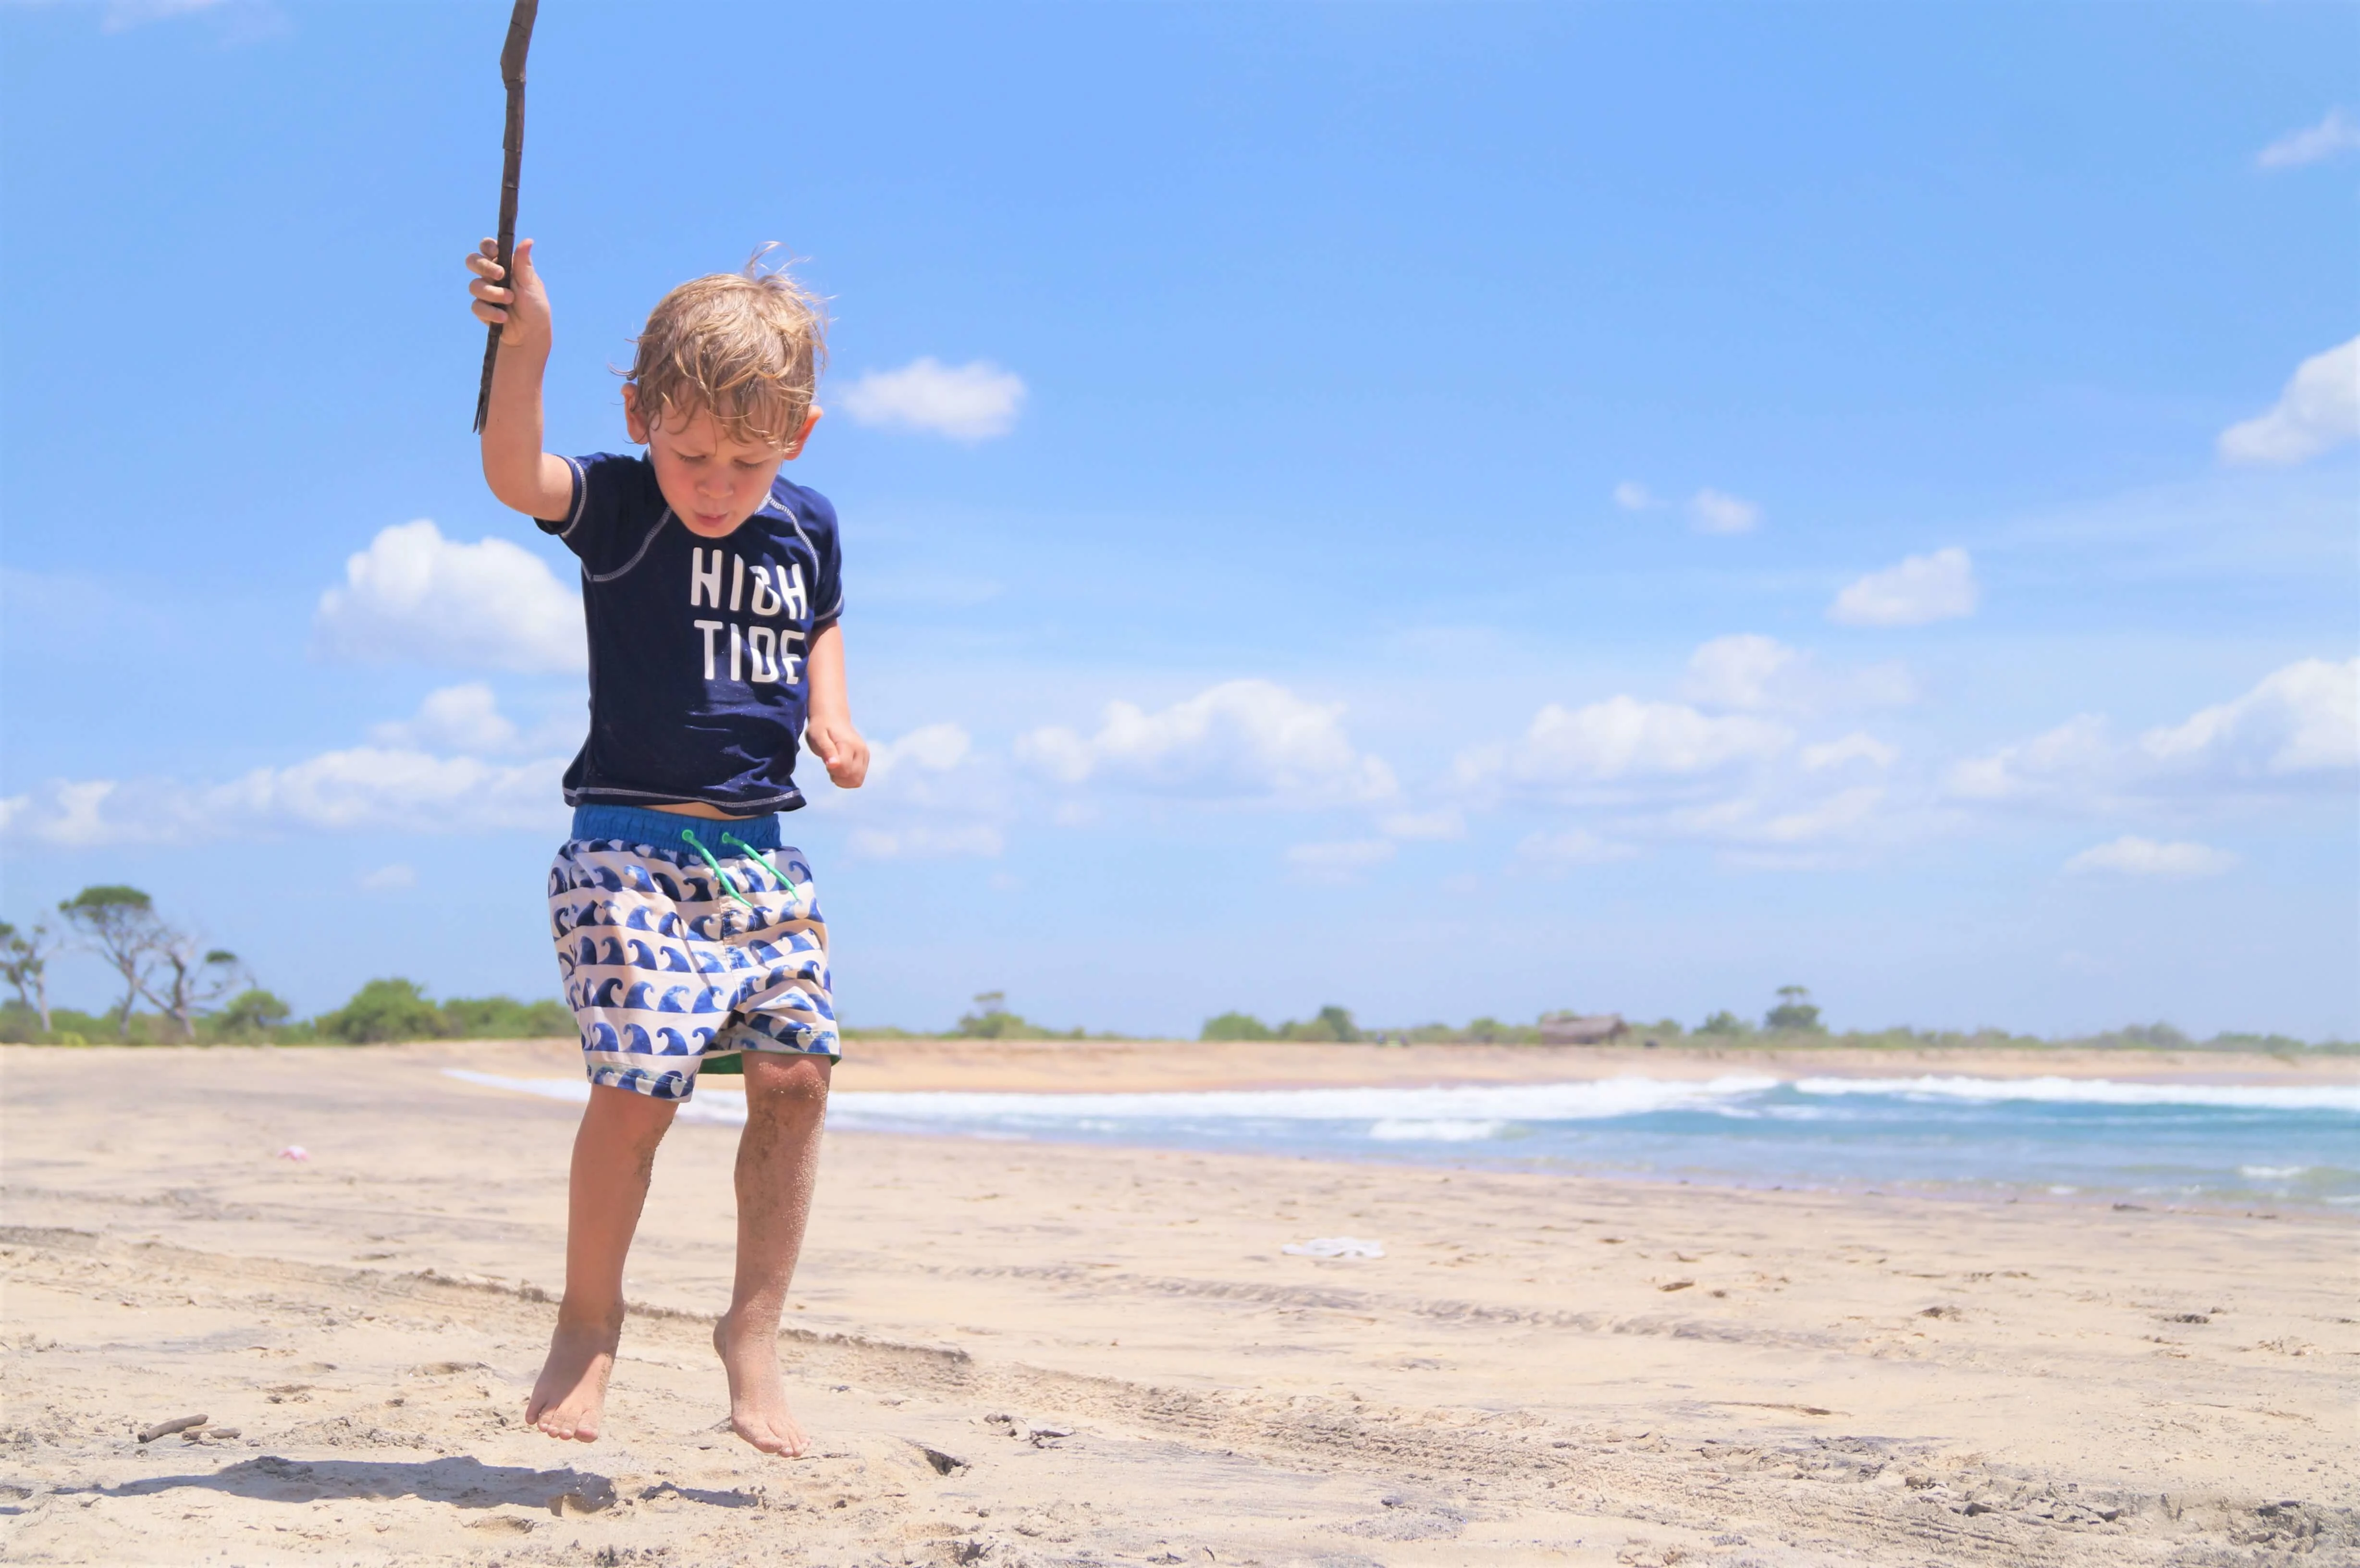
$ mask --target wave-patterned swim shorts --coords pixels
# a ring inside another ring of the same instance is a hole
[[[568,1002],[576,1018],[590,1081],[668,1100],[688,1100],[700,1067],[712,1059],[754,1051],[838,1057],[840,1052],[827,962],[827,936],[807,862],[798,849],[781,845],[776,817],[725,822],[631,808],[585,805],[576,810],[572,838],[557,851],[548,885],[552,931]]]

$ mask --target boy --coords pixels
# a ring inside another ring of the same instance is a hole
[[[809,1210],[830,1071],[839,1053],[822,918],[802,852],[781,844],[776,813],[804,803],[792,779],[799,734],[840,788],[861,785],[869,750],[849,719],[844,668],[836,520],[825,497],[777,477],[815,427],[824,324],[814,301],[781,273],[711,276],[675,288],[650,315],[622,396],[627,430],[647,455],[562,458],[543,452],[541,387],[552,334],[549,301],[524,240],[506,278],[490,240],[467,259],[475,317],[502,326],[481,456],[493,495],[561,539],[580,558],[590,656],[590,735],[563,779],[574,825],[550,874],[552,933],[593,1088],[572,1153],[565,1290],[550,1350],[526,1418],[552,1438],[595,1441],[624,1313],[622,1274],[659,1143],[703,1064],[720,1056],[742,1061],[748,1115],[736,1165],[738,1246],[734,1297],[713,1338],[727,1374],[733,1430],[762,1452],[800,1456],[809,1441],[788,1409],[776,1352],[778,1324]]]

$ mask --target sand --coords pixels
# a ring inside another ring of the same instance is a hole
[[[732,1439],[707,1334],[729,1278],[731,1128],[682,1123],[663,1150],[629,1285],[635,1304],[602,1443],[558,1445],[519,1424],[560,1282],[570,1106],[450,1080],[448,1064],[530,1078],[577,1071],[566,1046],[464,1044],[354,1050],[0,1051],[5,1141],[0,1210],[0,1556],[21,1563],[1076,1563],[2316,1564],[2360,1562],[2360,1465],[2355,1463],[2354,1225],[2348,1215],[1729,1191],[1411,1167],[836,1132],[782,1350],[814,1454],[775,1461]],[[1758,1053],[894,1044],[866,1047],[838,1074],[843,1088],[1161,1088],[1756,1071]],[[2049,1072],[2292,1082],[2316,1069],[2258,1059],[2104,1055],[2094,1065],[1876,1055],[1870,1062],[1784,1059],[1775,1072]],[[1382,1259],[1290,1257],[1284,1244],[1338,1234],[1382,1239]],[[235,1439],[136,1441],[141,1427],[201,1411]]]

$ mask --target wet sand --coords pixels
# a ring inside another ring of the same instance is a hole
[[[705,1339],[727,1291],[734,1131],[683,1122],[665,1145],[628,1287],[636,1304],[601,1443],[559,1446],[519,1423],[560,1281],[570,1106],[449,1080],[444,1065],[531,1078],[577,1072],[571,1047],[551,1043],[270,1051],[2,1051],[0,1552],[21,1563],[2330,1563],[2360,1554],[2353,1224],[2347,1216],[1727,1191],[1364,1163],[834,1133],[783,1352],[814,1455],[769,1460],[727,1434],[722,1376]],[[2350,1081],[2347,1068],[2199,1053],[1829,1053],[862,1041],[839,1088],[1165,1089],[1796,1072],[2032,1073],[2251,1082]],[[141,1425],[202,1410],[235,1439],[136,1443]],[[1383,1258],[1290,1257],[1284,1244],[1340,1234],[1382,1240]]]

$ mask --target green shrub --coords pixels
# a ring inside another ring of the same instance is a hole
[[[447,1032],[442,1011],[426,997],[417,982],[397,977],[373,980],[366,984],[344,1007],[314,1020],[322,1036],[353,1044],[440,1038]]]
[[[442,1004],[444,1035],[454,1039],[490,1039],[569,1038],[577,1032],[571,1012],[559,1001],[544,999],[526,1004],[504,995],[480,998],[453,998]]]
[[[1231,1010],[1207,1020],[1200,1030],[1200,1041],[1252,1041],[1268,1040],[1273,1038],[1273,1031],[1256,1017],[1242,1012]]]
[[[248,1043],[274,1040],[286,1026],[292,1013],[289,1003],[266,989],[253,986],[233,997],[220,1011],[201,1021],[203,1038],[223,1042]]]
[[[1340,1043],[1356,1041],[1362,1038],[1350,1012],[1340,1006],[1329,1005],[1322,1007],[1314,1018],[1300,1023],[1290,1022],[1281,1027],[1281,1037],[1292,1040]]]

